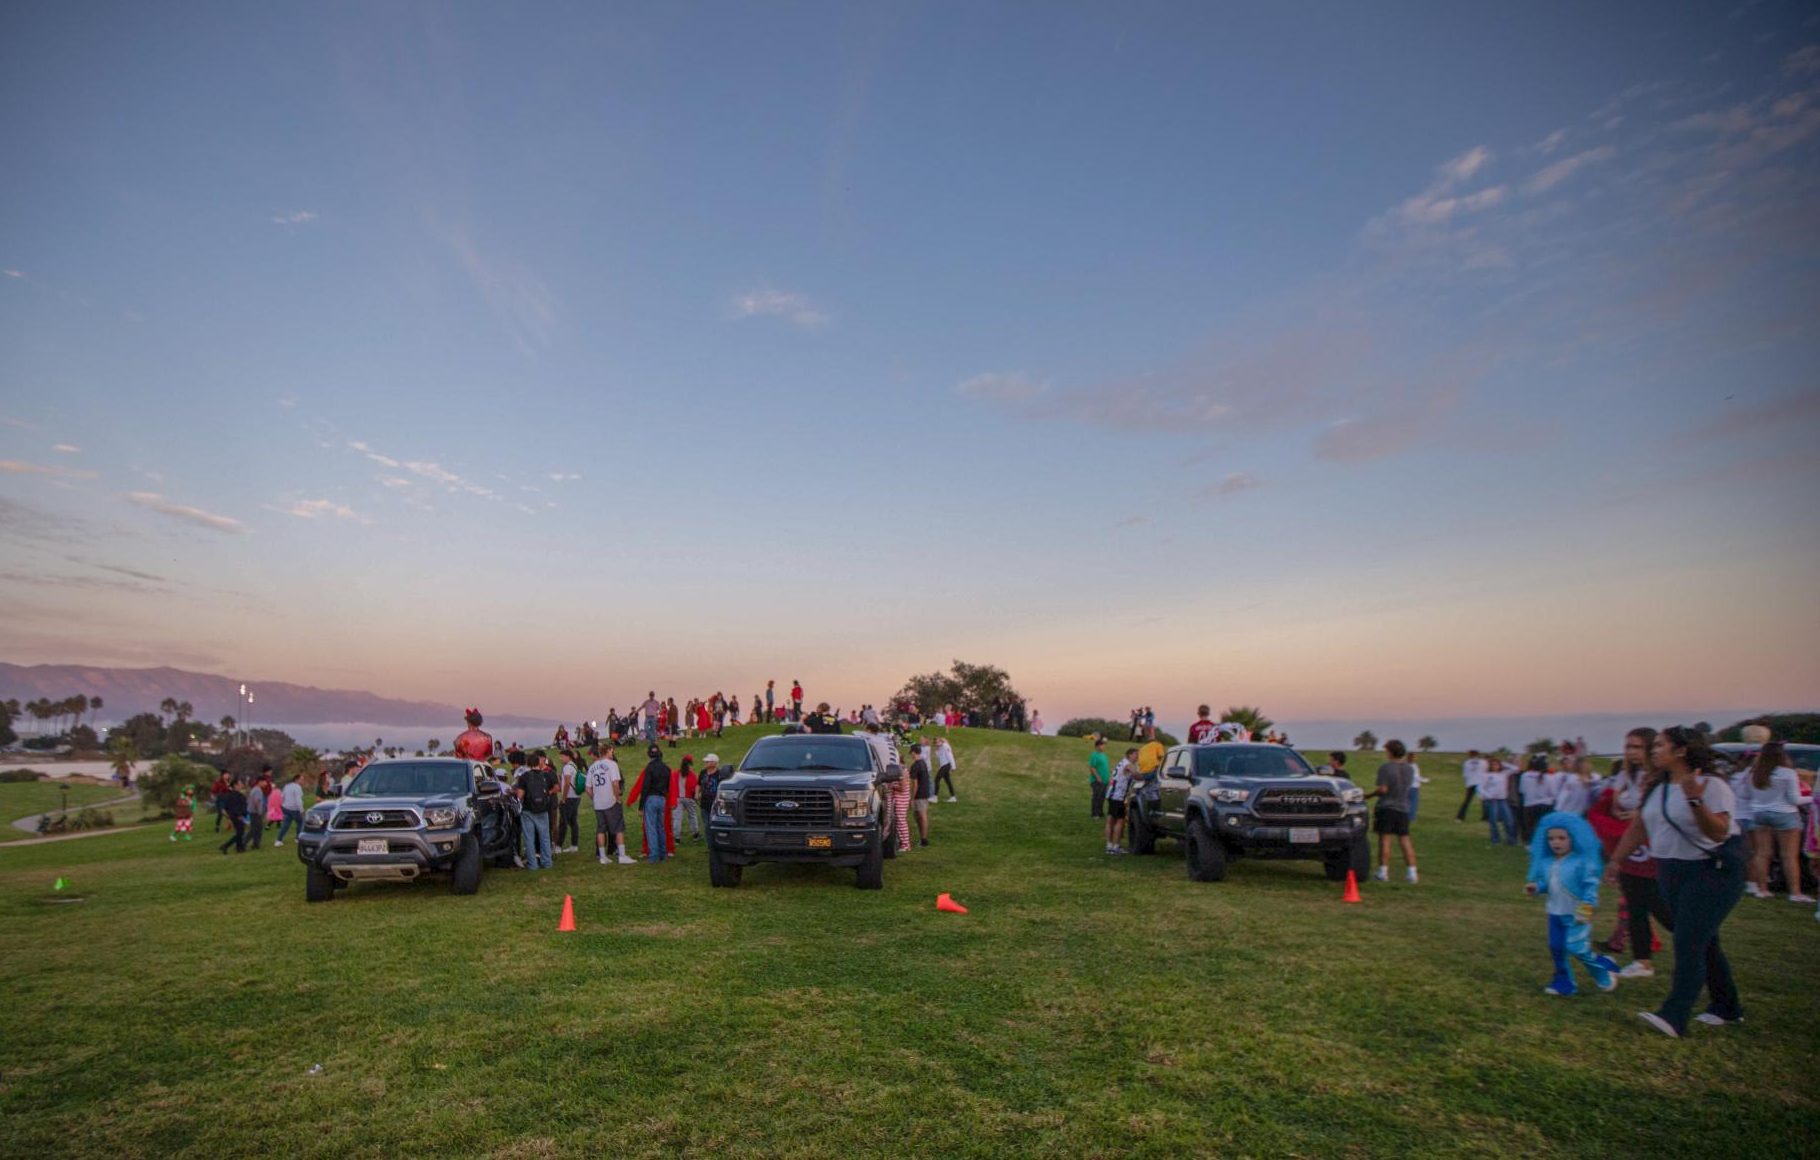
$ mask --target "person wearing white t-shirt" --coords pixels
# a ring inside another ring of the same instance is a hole
[[[1519,826],[1522,840],[1525,844],[1529,842],[1540,820],[1552,807],[1554,783],[1550,779],[1551,773],[1548,756],[1540,754],[1531,757],[1526,768],[1516,781],[1520,801]]]
[[[1519,844],[1517,826],[1509,799],[1509,777],[1500,759],[1493,758],[1488,762],[1486,770],[1480,775],[1478,787],[1493,845],[1500,844],[1499,827],[1503,827],[1505,844],[1514,846]]]
[[[1788,762],[1785,745],[1777,740],[1765,743],[1744,776],[1739,809],[1740,815],[1748,811],[1754,824],[1749,836],[1753,851],[1748,891],[1760,898],[1773,898],[1767,884],[1771,858],[1779,853],[1790,902],[1811,903],[1815,900],[1801,892],[1799,844],[1802,833],[1801,807],[1804,803],[1796,770]]]
[[[1747,868],[1744,844],[1734,814],[1735,798],[1725,778],[1715,775],[1716,757],[1702,733],[1676,725],[1659,733],[1650,754],[1663,779],[1651,788],[1607,863],[1606,878],[1611,882],[1630,851],[1646,841],[1657,864],[1660,892],[1673,915],[1674,975],[1670,991],[1657,1011],[1638,1013],[1649,1026],[1671,1037],[1685,1036],[1695,1000],[1704,988],[1711,999],[1707,1009],[1693,1019],[1717,1028],[1742,1022],[1744,1008],[1719,937],[1720,926],[1742,897]]]
[[[1467,757],[1462,766],[1462,771],[1465,793],[1456,815],[1456,822],[1463,822],[1468,808],[1478,792],[1480,784],[1488,767],[1486,760],[1481,757],[1478,750],[1474,749],[1468,751]],[[1482,818],[1484,813],[1482,806]]]
[[[937,769],[934,782],[934,791],[938,795],[945,780],[948,787],[947,801],[951,803],[957,801],[954,788],[953,775],[956,765],[954,753],[948,738],[944,736],[937,739],[934,744],[934,763]]]
[[[596,819],[597,862],[604,865],[609,862],[609,849],[615,853],[620,864],[634,863],[625,850],[625,828],[622,795],[622,777],[612,746],[594,748],[591,753],[596,759],[588,768],[585,780]]]

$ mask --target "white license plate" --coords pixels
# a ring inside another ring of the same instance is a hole
[[[389,851],[387,839],[362,839],[358,841],[357,855],[386,855]]]
[[[1320,834],[1318,828],[1290,828],[1290,841],[1294,844],[1317,844],[1320,840]]]

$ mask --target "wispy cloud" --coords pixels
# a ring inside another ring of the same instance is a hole
[[[553,472],[546,475],[546,478],[554,482],[567,482],[580,480],[583,477],[578,473]],[[528,490],[537,490],[533,488],[525,488]]]
[[[73,480],[87,480],[96,478],[96,472],[88,470],[75,469],[54,465],[44,465],[9,459],[0,461],[0,473],[11,474],[38,475],[56,479]]]
[[[1550,155],[1559,149],[1566,141],[1569,135],[1568,130],[1564,128],[1553,131],[1533,146],[1535,151],[1545,156]]]
[[[21,429],[36,429],[36,425],[25,420],[10,416],[0,416],[0,426],[4,426]]]
[[[1524,183],[1524,192],[1531,195],[1547,192],[1563,182],[1584,167],[1609,160],[1617,153],[1613,146],[1599,146],[1569,156],[1542,169]]]
[[[372,521],[360,515],[348,506],[326,499],[308,499],[297,501],[287,506],[275,509],[300,518],[313,519],[324,516],[368,525]]]
[[[466,226],[432,219],[428,227],[449,246],[468,278],[503,325],[522,354],[531,356],[548,343],[557,321],[558,299],[536,273],[521,261],[482,249]]]
[[[1820,74],[1820,44],[1809,44],[1790,54],[1784,61],[1784,70],[1791,75],[1809,75]]]
[[[270,220],[274,223],[283,226],[294,226],[307,224],[318,220],[318,215],[314,212],[306,210],[297,210],[273,215]]]
[[[381,485],[391,489],[409,488],[413,486],[412,481],[403,477],[393,476],[379,476],[378,481]]]
[[[400,465],[399,461],[374,450],[364,441],[356,440],[349,440],[347,446],[373,461],[390,468],[398,468]]]
[[[1229,497],[1262,487],[1262,481],[1248,472],[1232,472],[1219,480],[1197,489],[1193,494],[1193,498],[1200,501],[1206,501]]]
[[[1123,518],[1113,525],[1115,529],[1137,528],[1150,525],[1153,521],[1149,515],[1137,514]]]
[[[81,450],[78,446],[66,443],[60,443],[53,445],[52,450],[59,453],[68,454],[80,454]]]
[[[1017,404],[1026,403],[1044,394],[1048,389],[1048,384],[1035,380],[1023,372],[989,372],[972,376],[957,383],[954,388],[955,393],[963,397],[1005,404]]]
[[[734,318],[779,317],[802,329],[815,329],[827,325],[830,319],[827,313],[817,307],[805,296],[799,293],[762,287],[735,296],[732,303]]]
[[[0,273],[9,278],[18,279],[26,279],[26,274],[22,271],[15,268],[0,269]]]
[[[246,534],[247,529],[241,521],[209,512],[196,507],[175,503],[159,493],[145,492],[130,492],[124,497],[130,502],[165,516],[212,530],[232,534]]]
[[[1367,228],[1382,233],[1391,232],[1399,228],[1417,228],[1446,225],[1457,217],[1476,213],[1496,207],[1504,201],[1505,189],[1500,185],[1487,186],[1470,192],[1460,192],[1459,187],[1473,179],[1491,163],[1494,155],[1488,147],[1480,145],[1443,163],[1438,167],[1434,178],[1426,188],[1401,202],[1391,213],[1376,220]]]

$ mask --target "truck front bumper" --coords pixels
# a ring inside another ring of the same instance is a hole
[[[757,862],[798,862],[821,863],[839,866],[857,866],[864,860],[869,843],[879,834],[876,825],[811,830],[750,827],[727,823],[712,823],[709,827],[709,842],[725,861],[734,864],[749,864]]]
[[[448,869],[458,852],[463,834],[459,831],[331,831],[302,834],[297,841],[298,859],[344,881],[399,880],[408,881],[428,872]],[[361,842],[384,842],[385,850],[361,853]]]

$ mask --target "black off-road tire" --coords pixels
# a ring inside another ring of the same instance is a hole
[[[1141,809],[1133,805],[1128,808],[1128,823],[1130,848],[1133,855],[1155,855],[1158,834]]]
[[[711,847],[707,850],[709,874],[711,886],[717,888],[737,888],[743,879],[743,866],[726,862],[719,851]]]
[[[451,868],[450,881],[451,892],[458,895],[472,895],[478,892],[482,875],[482,862],[478,837],[471,833],[463,836],[455,859]]]
[[[1348,866],[1354,873],[1358,882],[1363,883],[1371,876],[1371,849],[1369,836],[1362,830],[1354,838],[1350,846]],[[1339,878],[1344,879],[1344,872]]]
[[[880,819],[878,828],[880,841],[883,851],[882,856],[886,859],[895,859],[898,855],[898,846],[895,836],[895,818],[888,806]]]
[[[1191,880],[1202,882],[1220,882],[1227,876],[1227,861],[1225,849],[1215,838],[1201,817],[1196,816],[1190,819],[1187,825],[1185,838],[1187,873]]]
[[[332,875],[306,863],[306,900],[311,903],[330,901],[333,897],[336,883]]]
[[[863,890],[877,890],[883,887],[883,849],[882,836],[876,835],[868,842],[864,860],[856,869],[856,887]]]
[[[1323,867],[1326,878],[1330,881],[1337,882],[1343,882],[1351,865],[1351,855],[1349,850],[1323,855]]]

